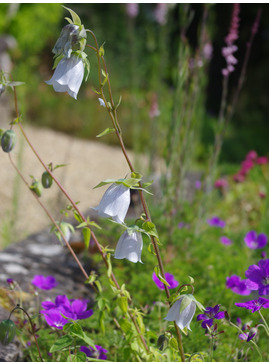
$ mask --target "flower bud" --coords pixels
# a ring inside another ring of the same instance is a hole
[[[5,91],[6,87],[2,84],[0,84],[0,97]]]
[[[166,349],[168,345],[168,337],[164,334],[163,334],[159,336],[157,342],[157,346],[161,351]]]
[[[43,189],[42,185],[39,181],[35,180],[32,182],[32,186],[31,184],[30,188],[38,197],[41,197]]]
[[[14,147],[16,143],[16,135],[14,131],[12,130],[6,130],[3,134],[1,138],[1,145],[4,152],[9,153]]]
[[[8,320],[3,320],[0,324],[0,341],[3,345],[7,345],[11,343],[15,336],[16,330],[16,326],[12,320],[6,319]]]
[[[42,174],[42,176],[41,181],[44,188],[50,188],[53,182],[53,180],[50,174],[46,171]]]

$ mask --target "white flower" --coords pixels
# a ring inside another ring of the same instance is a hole
[[[129,233],[127,229],[122,235],[119,240],[116,247],[114,257],[117,259],[123,259],[125,258],[130,261],[134,263],[137,263],[138,261],[142,263],[141,258],[141,254],[143,246],[143,242],[142,238],[141,233],[136,231],[130,232]]]
[[[58,64],[52,77],[49,81],[46,81],[47,84],[52,85],[56,92],[68,92],[69,95],[77,100],[77,94],[81,85],[83,79],[84,73],[84,67],[82,59],[74,55],[69,58],[63,58]]]
[[[121,184],[116,184],[114,183],[107,189],[100,202],[98,206],[93,210],[96,210],[101,217],[111,217],[115,221],[121,224],[123,224],[126,215],[130,204],[130,189]]]
[[[190,295],[185,295],[175,302],[169,310],[167,315],[164,320],[171,321],[175,321],[178,327],[182,330],[186,327],[190,330],[190,326],[189,326],[192,319],[196,310],[196,302],[190,298]]]
[[[102,98],[98,98],[98,99],[100,106],[105,107],[106,107],[104,100]]]

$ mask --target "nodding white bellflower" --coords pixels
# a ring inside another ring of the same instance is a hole
[[[93,210],[96,210],[101,217],[110,217],[118,223],[123,224],[130,204],[130,189],[122,184],[118,184],[114,183],[107,189],[102,198],[98,206]]]
[[[53,75],[51,79],[45,82],[49,85],[52,85],[56,92],[68,92],[69,95],[75,99],[77,99],[77,95],[81,85],[84,75],[84,66],[83,62],[81,58],[72,54],[70,58],[62,58],[58,64]]]
[[[167,315],[164,319],[168,321],[175,321],[178,327],[182,330],[186,327],[187,327],[187,329],[191,330],[189,325],[193,317],[196,310],[196,301],[191,299],[190,296],[193,297],[190,295],[184,295],[176,301],[169,310]]]
[[[119,259],[126,259],[134,263],[138,262],[142,263],[141,258],[141,254],[143,246],[143,242],[141,233],[136,231],[131,231],[130,233],[127,229],[121,236],[117,244],[115,251],[114,258]]]

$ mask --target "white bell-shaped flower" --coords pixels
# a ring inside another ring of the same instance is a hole
[[[122,184],[116,184],[114,183],[107,189],[102,198],[98,206],[93,210],[96,210],[101,217],[111,217],[115,221],[123,225],[130,203],[130,189]]]
[[[129,232],[127,229],[121,236],[117,244],[115,251],[114,258],[119,259],[126,259],[134,263],[137,263],[138,261],[142,263],[141,258],[141,254],[143,246],[143,242],[142,237],[140,232],[135,231]]]
[[[186,327],[187,327],[187,329],[191,330],[189,325],[193,317],[196,310],[196,302],[188,297],[186,294],[179,299],[175,302],[169,310],[167,315],[164,320],[171,321],[175,321],[178,327],[182,330]]]
[[[69,58],[63,58],[58,64],[52,77],[49,81],[46,81],[47,84],[52,85],[56,92],[68,92],[69,95],[77,100],[77,94],[80,88],[84,75],[84,65],[82,59],[74,55]]]

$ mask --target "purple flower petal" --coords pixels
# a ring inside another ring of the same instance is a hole
[[[226,280],[226,287],[232,290],[234,293],[242,295],[249,295],[251,292],[252,287],[251,289],[250,286],[252,286],[248,284],[249,282],[247,279],[242,281],[240,277],[236,275],[232,275],[231,277],[227,277]]]
[[[231,245],[232,243],[232,242],[229,238],[225,236],[221,236],[220,239],[221,243],[224,245]]]
[[[179,282],[175,280],[174,276],[170,273],[165,273],[165,279],[169,285],[168,288],[171,289],[176,288],[179,284]],[[154,271],[152,277],[152,278],[155,283],[160,290],[164,290],[165,289],[165,285],[161,282],[155,273]]]
[[[207,223],[211,226],[217,227],[224,228],[226,224],[225,221],[220,220],[219,217],[215,217],[217,216],[213,217],[212,218],[207,220]]]
[[[57,286],[58,284],[59,283],[55,281],[57,280],[52,276],[44,277],[46,276],[40,275],[35,275],[31,283],[37,287],[43,290],[49,290]]]
[[[257,234],[255,231],[249,231],[246,235],[244,239],[245,242],[247,246],[251,249],[260,249],[264,247],[267,243],[267,236],[263,233],[262,233],[258,235]]]

